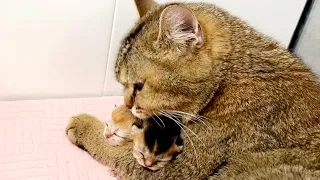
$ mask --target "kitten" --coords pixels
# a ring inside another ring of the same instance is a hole
[[[124,144],[125,142],[130,141],[132,140],[131,135],[131,130],[134,122],[137,121],[137,118],[133,116],[130,110],[125,105],[121,105],[121,106],[115,108],[111,114],[107,119],[105,122],[105,127],[104,132],[103,134],[109,144],[113,146],[120,146]]]
[[[133,130],[133,139],[134,143],[133,154],[139,164],[151,170],[155,171],[163,167],[170,162],[175,158],[182,152],[183,148],[183,142],[180,136],[181,131],[181,127],[175,122],[171,119],[165,116],[155,116],[148,119],[142,120],[135,124]]]
[[[183,149],[182,139],[180,138],[181,128],[178,124],[167,117],[161,115],[152,117],[148,119],[141,120],[135,117],[125,105],[120,106],[115,108],[110,116],[105,123],[104,135],[108,143],[113,146],[120,146],[129,141],[133,140],[134,143],[133,154],[139,164],[153,171],[157,170],[163,167],[179,154]]]

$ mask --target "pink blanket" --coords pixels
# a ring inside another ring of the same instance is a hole
[[[47,179],[54,180],[80,180],[84,179],[89,180],[98,180],[96,179],[111,180],[116,179],[109,168],[101,165],[93,159],[85,152],[70,143],[65,135],[65,129],[67,121],[70,117],[79,113],[89,113],[104,121],[106,117],[113,109],[115,104],[119,105],[123,103],[123,97],[105,97],[103,98],[71,99],[55,100],[43,100],[0,102],[0,180],[9,180],[13,179],[18,180],[43,180]]]

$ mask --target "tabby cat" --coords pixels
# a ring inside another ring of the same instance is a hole
[[[105,147],[104,138],[100,135],[103,130],[103,123],[87,119],[72,118],[67,128],[68,139],[77,146],[84,147],[97,160],[113,168],[118,175],[125,179],[146,179],[150,180],[167,179],[305,179],[320,179],[320,84],[317,78],[299,57],[291,53],[277,42],[253,29],[245,22],[214,5],[202,3],[175,3],[160,5],[152,0],[135,0],[141,18],[123,40],[115,67],[116,78],[125,88],[125,104],[134,109],[136,117],[146,117],[150,114],[169,114],[172,118],[182,116],[187,127],[196,133],[197,137],[193,136],[188,141],[187,133],[183,133],[184,149],[180,158],[155,172],[148,171],[136,164],[131,154],[130,145],[119,147]],[[195,120],[205,121],[206,126],[201,123],[194,123]]]

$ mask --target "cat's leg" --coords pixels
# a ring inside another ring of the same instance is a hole
[[[235,158],[224,168],[219,172],[213,175],[207,179],[214,180],[227,180],[231,179],[242,180],[253,179],[276,180],[297,180],[306,179],[313,180],[320,179],[320,152],[319,148],[315,148],[306,150],[295,148],[297,149],[284,149],[265,152],[259,153],[252,153],[244,154]]]
[[[184,150],[180,157],[168,164],[163,168],[154,172],[141,167],[135,160],[132,154],[132,143],[129,143],[120,147],[113,147],[107,144],[103,136],[103,130],[104,124],[92,116],[82,114],[71,118],[67,127],[66,132],[69,139],[72,143],[85,150],[94,158],[101,163],[110,167],[123,179],[146,179],[150,180],[167,179],[165,180],[174,179],[182,179],[186,180],[203,179],[209,175],[220,163],[224,161],[225,150],[222,145],[217,144],[217,147],[206,148],[202,146],[196,138],[192,137],[193,143],[190,143],[187,137],[183,137],[185,143],[184,146]],[[212,134],[212,132],[206,131],[190,126],[195,132],[201,132],[197,135],[203,140],[208,138],[208,134],[203,133],[206,132]],[[204,142],[208,146],[212,146],[213,142]],[[194,151],[193,146],[197,149]]]

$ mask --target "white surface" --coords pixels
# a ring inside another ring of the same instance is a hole
[[[258,30],[268,35],[281,42],[284,46],[288,46],[305,4],[307,0],[229,0],[177,0],[174,2],[204,2],[213,3],[227,10],[231,13],[243,19]],[[122,95],[122,88],[114,78],[113,68],[119,46],[119,44],[124,36],[130,29],[138,18],[138,14],[135,8],[134,1],[132,0],[118,0],[117,3],[115,13],[115,18],[108,62],[104,92],[104,95]],[[158,3],[163,3],[172,2],[172,0],[157,0]]]
[[[92,96],[102,96],[106,67],[108,53],[113,20],[115,0],[97,0],[93,1],[77,0],[30,0],[26,1],[16,0],[0,0],[0,7],[0,100],[29,99],[54,98],[67,97]]]
[[[121,40],[129,29],[133,26],[138,17],[133,0],[97,0],[93,1],[77,0],[30,0],[26,1],[16,0],[0,0],[0,100],[33,99],[111,95],[122,95],[122,87],[115,80],[113,71],[114,63]],[[306,0],[215,0],[198,0],[196,1],[216,3],[233,14],[241,17],[249,22],[253,26],[287,45],[289,42]],[[169,2],[172,0],[159,0],[160,3]]]
[[[313,7],[309,15],[309,17],[306,23],[301,35],[296,47],[296,53],[304,59],[304,60],[318,76],[320,79],[320,25],[320,0],[315,0],[313,6]]]

